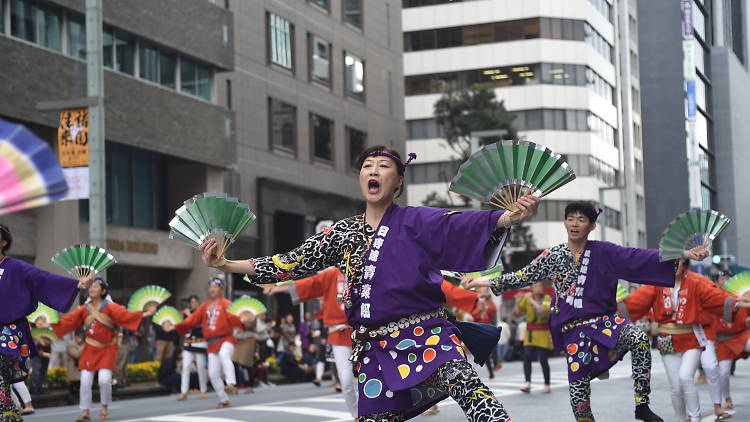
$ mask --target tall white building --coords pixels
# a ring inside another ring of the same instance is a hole
[[[565,156],[579,178],[543,200],[537,217],[530,223],[538,247],[546,247],[564,240],[562,221],[565,205],[572,200],[599,200],[603,195],[605,213],[592,237],[633,245],[645,245],[645,223],[638,72],[636,5],[635,0],[452,0],[403,0],[405,111],[407,122],[407,151],[418,153],[419,159],[410,169],[407,184],[408,202],[419,206],[433,191],[447,199],[447,186],[455,171],[450,162],[453,153],[444,140],[433,118],[433,107],[444,91],[484,84],[493,87],[497,96],[517,117],[513,123],[522,138],[544,145]]]

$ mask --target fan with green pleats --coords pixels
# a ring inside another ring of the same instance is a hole
[[[109,253],[105,249],[88,245],[76,245],[64,249],[51,258],[51,261],[59,266],[76,278],[83,278],[90,275],[94,275],[105,270],[116,263],[116,259]]]
[[[736,296],[741,297],[746,293],[750,292],[750,270],[745,271],[735,275],[724,283],[725,284],[721,287],[725,290],[736,295]]]
[[[32,338],[38,339],[41,338],[47,338],[53,342],[59,341],[60,339],[51,328],[33,328],[31,331]]]
[[[625,281],[623,280],[619,280],[617,287],[616,294],[616,302],[620,302],[624,300],[630,296],[630,293]]]
[[[667,226],[662,235],[659,244],[659,254],[661,261],[680,259],[683,255],[684,251],[703,246],[709,249],[713,241],[732,222],[729,218],[715,210],[692,210],[679,215]]]
[[[36,310],[27,316],[27,320],[32,323],[34,323],[40,318],[44,319],[47,324],[54,324],[58,323],[60,319],[59,312],[47,306],[40,302],[39,301]]]
[[[135,291],[132,295],[128,303],[128,311],[135,312],[146,310],[150,305],[159,305],[166,301],[172,294],[166,289],[160,286],[154,285],[147,285]]]
[[[239,316],[245,312],[249,312],[255,315],[267,312],[267,308],[262,302],[257,299],[249,297],[242,297],[237,299],[227,308],[227,312]]]
[[[473,272],[464,273],[452,271],[441,271],[443,279],[455,285],[461,285],[461,279],[465,277],[470,277],[476,280],[491,280],[501,276],[503,271],[503,266],[501,262],[497,262],[499,263],[494,267],[486,270]]]
[[[225,194],[207,192],[195,196],[187,201],[175,212],[175,216],[170,222],[170,238],[184,242],[195,248],[199,248],[203,242],[209,239],[215,239],[217,243],[217,256],[223,257],[229,246],[255,221],[256,217],[250,210],[248,205],[241,203],[235,198],[229,197]]]
[[[152,320],[155,323],[159,325],[164,325],[165,322],[169,322],[173,325],[179,324],[183,319],[181,312],[174,307],[170,306],[163,306],[153,315]]]
[[[472,154],[468,160],[462,164],[448,187],[451,192],[469,197],[508,211],[517,212],[516,201],[528,192],[538,197],[543,197],[575,179],[575,173],[561,156],[542,146],[531,142],[519,140],[506,140],[487,145]]]

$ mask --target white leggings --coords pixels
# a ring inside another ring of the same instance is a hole
[[[731,369],[733,360],[729,359],[730,360],[723,360],[719,362],[720,386],[721,395],[722,399],[726,400],[727,398],[731,398],[730,389],[730,381]],[[749,339],[745,346],[745,352],[750,352],[750,341]]]
[[[27,403],[31,403],[32,399],[28,388],[24,382],[22,381],[12,384],[12,389],[17,393],[21,400],[16,404],[19,404],[19,407],[24,407]],[[15,394],[12,395],[14,401],[18,401]]]
[[[705,373],[710,396],[713,404],[721,404],[721,399],[719,367],[715,349],[715,341],[709,339],[705,348],[701,354],[701,365]]]
[[[81,410],[90,410],[92,405],[92,391],[94,375],[96,371],[81,370],[80,391],[80,404],[79,406]],[[101,405],[107,405],[111,402],[112,392],[112,371],[108,369],[100,369],[98,372],[98,378],[100,393],[100,399]]]
[[[700,404],[696,387],[694,381],[694,376],[700,362],[701,349],[690,349],[684,352],[662,355],[662,359],[670,385],[671,395],[671,400],[675,414],[679,422],[689,421],[694,422],[700,422]]]
[[[358,413],[357,408],[358,395],[353,376],[352,363],[349,359],[352,349],[350,346],[332,345],[332,349],[334,357],[337,372],[346,404],[352,416],[356,418]]]
[[[234,348],[234,344],[228,342],[224,342],[221,347],[219,353],[208,353],[208,374],[213,388],[216,392],[220,402],[225,402],[229,400],[228,396],[224,390],[224,382],[222,379],[222,371],[227,384],[236,385],[236,380],[232,358]]]
[[[189,390],[191,371],[191,364],[195,360],[198,376],[200,392],[204,394],[207,390],[207,379],[206,354],[184,350],[182,353],[182,360],[183,358],[181,373],[181,394],[187,394]]]

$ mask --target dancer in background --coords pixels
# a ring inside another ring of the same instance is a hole
[[[197,325],[184,335],[184,339],[182,355],[181,378],[181,393],[177,398],[178,402],[186,399],[189,391],[191,374],[191,366],[193,362],[195,363],[198,377],[200,396],[198,397],[202,399],[207,397],[207,381],[208,377],[206,364],[208,342],[203,338],[202,325]],[[188,300],[189,307],[183,311],[184,317],[188,319],[200,306],[199,298],[195,295],[191,295]]]
[[[548,360],[553,348],[549,325],[549,317],[551,297],[544,293],[542,282],[531,285],[531,291],[523,294],[515,303],[513,313],[516,318],[524,316],[527,324],[523,344],[524,375],[526,384],[521,388],[522,392],[527,393],[531,392],[531,382],[532,362],[538,359],[542,369],[544,381],[543,393],[550,393],[550,370]]]
[[[10,228],[0,224],[0,293],[0,332],[10,340],[0,343],[0,422],[16,422],[22,420],[21,413],[12,400],[11,385],[24,380],[29,375],[31,357],[36,356],[37,352],[31,336],[31,331],[26,316],[34,311],[39,301],[60,312],[66,312],[76,298],[79,290],[91,286],[91,277],[76,280],[42,271],[23,261],[9,257],[7,253],[11,248],[13,240]]]

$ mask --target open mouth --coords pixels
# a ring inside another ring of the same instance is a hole
[[[371,179],[368,182],[368,193],[372,194],[376,194],[379,192],[380,188],[380,184],[377,180]]]
[[[570,232],[572,234],[579,234],[580,232],[580,230],[576,229],[571,229]]]

